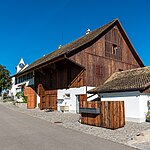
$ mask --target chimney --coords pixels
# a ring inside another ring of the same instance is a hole
[[[60,49],[62,46],[63,45],[59,45],[58,49]]]
[[[86,31],[86,35],[90,33],[90,29],[87,29]]]

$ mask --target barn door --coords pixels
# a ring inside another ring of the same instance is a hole
[[[36,107],[36,102],[37,98],[36,93],[31,87],[25,87],[24,91],[24,95],[27,96],[27,107],[28,109],[32,109]]]
[[[58,110],[57,109],[57,90],[48,90],[50,91],[45,91],[45,97],[46,109]]]
[[[43,109],[48,109],[57,110],[57,90],[47,90],[46,92],[42,84],[39,84],[38,87],[38,93],[40,97],[40,107],[41,111]]]

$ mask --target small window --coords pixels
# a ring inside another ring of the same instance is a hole
[[[111,58],[118,60],[121,60],[122,58],[122,48],[116,44],[113,44],[107,41],[105,43],[105,56]]]
[[[17,83],[17,78],[15,78],[15,86]]]
[[[113,44],[112,47],[112,54],[116,55],[117,53],[117,49],[118,49],[117,45]]]
[[[123,69],[119,69],[119,71],[123,71]]]
[[[66,99],[70,99],[70,93],[65,93],[64,98]]]

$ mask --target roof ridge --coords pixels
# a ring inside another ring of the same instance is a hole
[[[131,69],[120,71],[115,72],[115,73],[119,73],[117,74],[126,72],[130,71],[131,72],[137,70],[135,71],[144,69],[149,68],[150,68],[150,66],[146,66],[144,67],[140,67]]]

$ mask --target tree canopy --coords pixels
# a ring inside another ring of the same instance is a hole
[[[6,90],[10,88],[11,86],[10,72],[6,69],[6,67],[0,64],[0,95],[2,91],[2,90]]]

